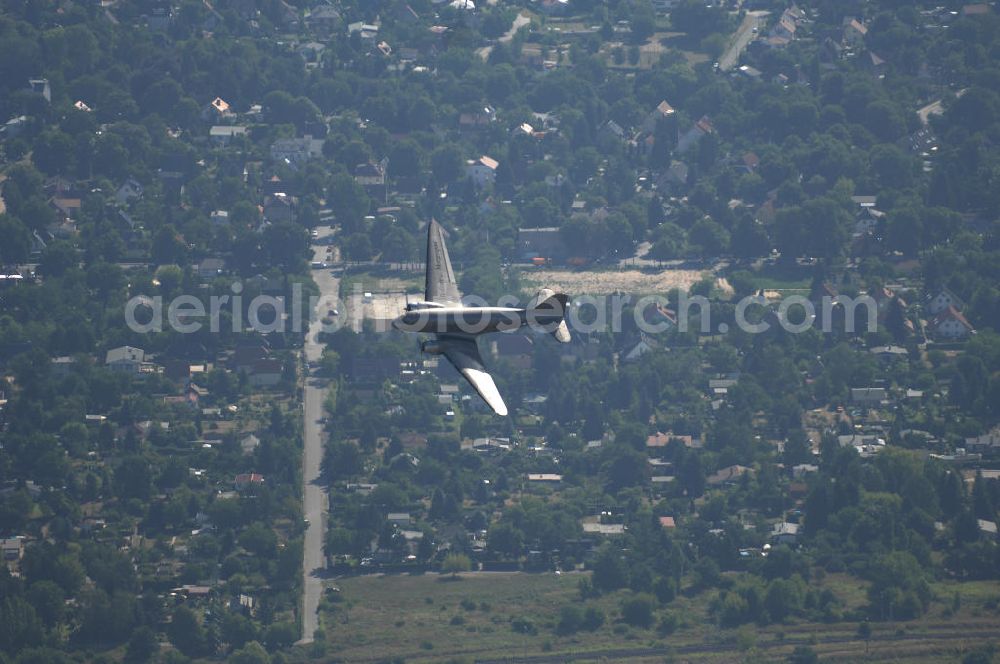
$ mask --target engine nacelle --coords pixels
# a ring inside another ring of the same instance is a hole
[[[444,353],[444,349],[439,341],[424,341],[421,345],[421,352],[434,355],[439,355]]]
[[[405,310],[406,312],[417,311],[426,309],[443,308],[445,305],[441,303],[422,301],[415,302],[406,303]]]

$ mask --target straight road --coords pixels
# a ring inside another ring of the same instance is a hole
[[[742,53],[758,34],[757,30],[764,27],[768,11],[749,11],[745,16],[741,24],[735,33],[729,47],[719,59],[719,69],[724,72],[730,70],[737,64]]]
[[[322,576],[325,568],[323,550],[327,517],[327,498],[321,476],[321,466],[323,455],[323,426],[320,420],[323,416],[323,404],[326,393],[325,379],[314,377],[309,369],[305,382],[303,398],[304,426],[303,430],[304,444],[302,462],[304,516],[307,522],[304,540],[302,638],[300,643],[311,643],[318,625],[318,606],[323,590]],[[304,344],[305,360],[310,364],[319,360],[324,346],[317,338],[322,325],[321,320],[329,310],[338,307],[335,303],[338,296],[339,282],[328,269],[312,270],[312,275],[320,290],[320,294]],[[327,244],[323,241],[332,231],[328,228],[321,228],[313,246],[314,261],[326,261]]]

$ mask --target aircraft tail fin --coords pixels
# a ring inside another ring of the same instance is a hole
[[[532,300],[528,308],[531,314],[531,320],[554,337],[560,343],[570,343],[571,337],[565,318],[569,305],[569,296],[564,293],[558,293],[548,288],[542,288]]]

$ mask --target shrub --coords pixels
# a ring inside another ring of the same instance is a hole
[[[622,618],[626,624],[636,627],[649,628],[653,622],[653,614],[654,600],[650,595],[643,593],[638,593],[624,600],[621,605]]]

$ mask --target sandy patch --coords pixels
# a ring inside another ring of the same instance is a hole
[[[706,273],[696,270],[669,269],[653,273],[634,270],[595,272],[564,270],[534,270],[522,272],[520,276],[522,282],[540,287],[548,287],[558,291],[574,294],[584,294],[601,295],[619,292],[638,294],[665,294],[670,290],[676,288],[688,291],[692,285],[704,277]]]

